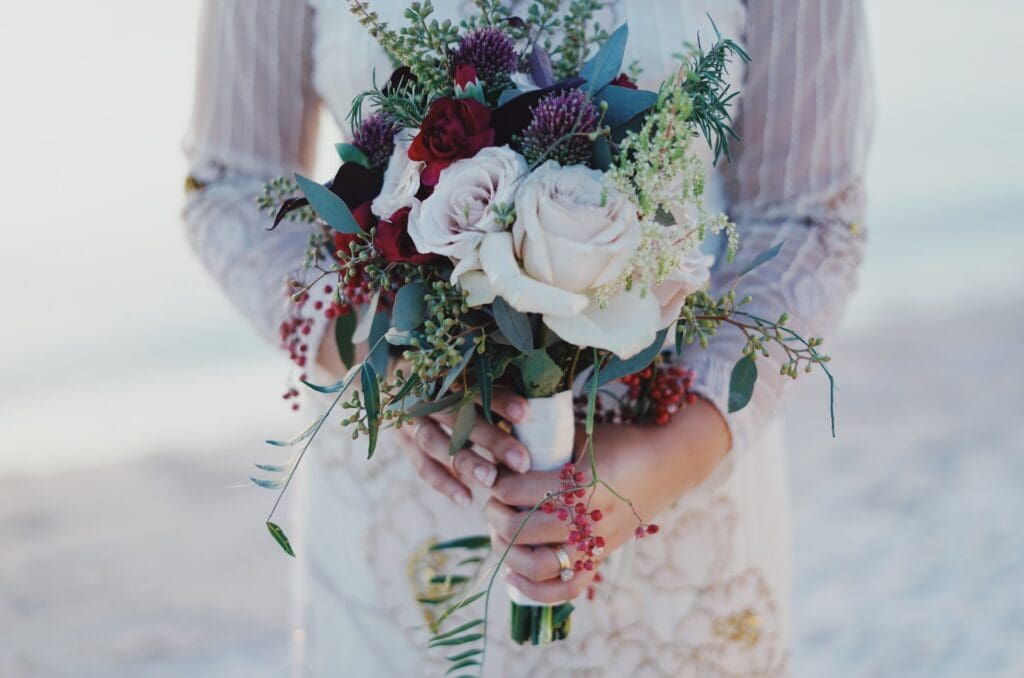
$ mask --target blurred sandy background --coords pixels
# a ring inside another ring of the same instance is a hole
[[[216,290],[188,249],[178,218],[185,170],[179,149],[190,105],[197,2],[59,2],[6,4],[0,31],[0,72],[6,97],[0,113],[0,180],[5,214],[0,242],[0,579],[0,676],[283,676],[287,671],[289,565],[265,533],[261,521],[272,495],[245,485],[250,462],[262,460],[264,437],[285,435],[303,425],[276,400],[288,367],[275,350],[262,344]],[[1014,2],[869,1],[879,106],[871,173],[871,246],[861,289],[831,350],[840,384],[840,438],[828,439],[823,382],[808,378],[789,407],[802,415],[789,418],[797,553],[797,676],[1024,676],[1024,450],[1024,374],[1016,343],[1024,334],[1023,212],[1024,93],[1016,67],[1024,61],[1019,29],[1024,13]],[[331,127],[322,140],[324,166],[331,164]]]

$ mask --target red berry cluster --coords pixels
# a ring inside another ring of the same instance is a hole
[[[584,570],[591,571],[596,567],[593,558],[601,554],[605,546],[605,538],[593,534],[594,524],[602,520],[604,514],[598,509],[590,510],[588,504],[581,501],[587,494],[587,489],[581,486],[585,481],[585,475],[570,462],[563,466],[559,473],[560,483],[560,491],[541,505],[541,510],[548,514],[555,514],[560,521],[565,522],[569,530],[567,542],[576,547],[578,556],[573,565],[577,572]]]
[[[673,416],[682,406],[693,404],[697,397],[690,389],[695,376],[694,372],[683,367],[659,360],[652,365],[637,373],[621,378],[620,381],[628,387],[628,397],[640,405],[636,408],[638,412],[646,411],[647,418],[658,425],[667,425]]]

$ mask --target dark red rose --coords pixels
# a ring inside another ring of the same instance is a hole
[[[470,158],[483,148],[493,145],[495,133],[491,126],[491,112],[487,107],[473,99],[441,98],[432,103],[430,109],[409,149],[409,159],[426,162],[426,166],[421,175],[421,184],[428,186],[436,185],[441,171],[459,159]]]
[[[374,226],[376,220],[370,209],[371,205],[371,201],[367,201],[356,207],[352,212],[353,218],[364,231],[367,231]],[[359,235],[343,233],[335,231],[333,234],[333,240],[335,251],[349,252],[350,245],[359,239]]]
[[[376,248],[387,261],[394,263],[426,264],[435,259],[436,255],[419,253],[407,231],[410,208],[403,208],[395,213],[387,220],[383,220],[378,223],[375,233],[374,243]]]
[[[637,90],[638,86],[629,76],[624,73],[621,73],[609,84],[630,89]]]

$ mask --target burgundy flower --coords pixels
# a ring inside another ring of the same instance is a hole
[[[426,186],[436,186],[441,171],[457,160],[471,157],[483,148],[494,144],[495,133],[491,126],[491,112],[487,107],[472,99],[441,98],[432,103],[430,109],[409,149],[409,159],[427,162],[421,177],[421,183]]]
[[[403,208],[389,218],[378,223],[375,233],[374,243],[376,248],[388,262],[397,263],[426,264],[437,258],[432,254],[422,254],[417,251],[407,231],[410,208]]]
[[[638,88],[637,84],[625,73],[621,73],[609,84],[630,89],[637,90]]]
[[[460,65],[456,67],[455,76],[455,82],[456,86],[464,88],[471,83],[478,81],[478,75],[476,69],[471,65]]]
[[[365,232],[372,228],[376,221],[370,209],[371,201],[368,201],[361,204],[352,211],[352,217]],[[350,252],[350,248],[351,244],[359,239],[359,235],[353,234],[343,233],[335,231],[333,234],[333,240],[335,251]]]

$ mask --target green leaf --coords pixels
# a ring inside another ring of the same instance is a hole
[[[342,200],[323,185],[296,173],[295,178],[300,188],[317,214],[330,226],[341,233],[358,234],[364,232],[353,217],[349,209]]]
[[[435,623],[439,625],[442,623],[449,617],[460,609],[467,607],[488,593],[486,589],[464,599],[460,602],[450,607],[439,617]]]
[[[482,653],[482,649],[471,649],[452,656],[445,658],[449,661],[457,662],[467,658],[475,656]],[[484,620],[480,620],[481,622]]]
[[[471,396],[464,400],[458,411],[453,427],[452,433],[449,444],[449,454],[453,455],[465,447],[468,442],[476,421],[476,406]]]
[[[452,574],[433,575],[429,580],[430,584],[439,585],[456,585],[463,584],[469,581],[470,577],[464,575]]]
[[[457,663],[453,665],[446,671],[445,675],[449,675],[453,673],[458,670],[472,666],[479,666],[480,662],[474,659],[467,659]]]
[[[411,417],[422,417],[426,416],[447,410],[462,401],[464,395],[460,393],[454,393],[434,401],[422,402],[415,405],[406,410],[406,414]]]
[[[460,548],[471,550],[483,549],[491,547],[491,541],[489,536],[485,535],[474,535],[445,541],[433,545],[428,549],[431,551],[436,551]]]
[[[779,253],[786,242],[783,240],[771,248],[762,252],[753,259],[737,276],[737,278],[741,277],[752,271],[762,265],[775,258]]]
[[[340,357],[346,368],[351,368],[355,361],[355,347],[352,339],[356,326],[357,321],[355,313],[349,313],[345,315],[338,316],[335,322],[335,329],[334,334]]]
[[[757,369],[755,361],[751,355],[747,355],[738,361],[731,372],[728,406],[729,414],[744,408],[750,401],[757,378]]]
[[[596,103],[606,102],[608,106],[604,118],[604,124],[613,128],[620,127],[655,105],[658,99],[658,93],[646,90],[635,90],[630,88],[613,85],[605,86],[596,98]]]
[[[351,162],[361,165],[367,169],[371,169],[370,162],[365,153],[356,146],[349,143],[336,143],[335,148],[342,163]]]
[[[428,289],[424,282],[418,281],[403,286],[398,292],[395,299],[393,314],[393,325],[396,330],[403,331],[410,331],[419,327],[424,321],[427,309],[425,298]]]
[[[311,423],[305,430],[290,439],[282,441],[274,440],[265,440],[267,444],[277,447],[290,447],[310,437],[317,429],[320,423],[321,417]],[[343,379],[339,384],[342,384],[347,380]]]
[[[266,489],[277,490],[282,488],[287,480],[283,479],[278,479],[270,480],[253,477],[249,479],[258,486]]]
[[[500,107],[524,93],[517,89],[507,89],[502,92],[499,96],[498,105]]]
[[[492,310],[499,329],[502,333],[514,347],[524,354],[530,353],[534,348],[532,329],[528,317],[523,313],[514,309],[503,298],[497,297],[492,304]]]
[[[353,367],[343,379],[330,386],[319,386],[305,380],[299,380],[307,387],[319,393],[330,394],[342,392],[347,389],[354,379],[357,370]]]
[[[266,472],[275,473],[282,473],[288,471],[292,468],[293,462],[291,461],[286,464],[278,465],[258,464],[254,464],[255,467]]]
[[[613,161],[610,145],[606,136],[600,136],[592,143],[592,161],[595,168],[606,172],[611,166]]]
[[[389,346],[386,340],[383,340],[391,325],[391,314],[387,311],[380,311],[375,314],[370,330],[368,339],[369,345],[372,349],[366,360],[367,363],[372,364],[378,374],[386,374],[388,369],[389,353]]]
[[[295,557],[294,552],[287,537],[282,529],[275,523],[268,521],[267,520],[266,525],[270,533],[275,540],[288,555]]]
[[[480,395],[482,409],[487,422],[493,424],[493,415],[491,410],[493,389],[493,375],[490,362],[490,358],[488,354],[478,354],[476,360],[476,367],[477,385]]]
[[[439,395],[443,395],[447,393],[452,385],[467,367],[476,350],[475,345],[469,340],[464,350],[463,359],[459,365],[455,368],[450,370],[442,383]]]
[[[582,67],[580,74],[587,82],[585,91],[592,95],[598,92],[618,76],[621,71],[628,35],[628,26],[624,24],[611,34],[595,55]]]
[[[521,360],[520,366],[527,397],[547,397],[555,394],[560,384],[563,372],[547,353],[544,349],[537,349],[532,351]]]
[[[361,372],[363,399],[363,404],[366,414],[366,423],[369,430],[368,437],[368,458],[372,457],[376,446],[380,423],[379,416],[380,402],[379,385],[377,379],[377,372],[369,361],[363,363]]]
[[[601,369],[599,377],[598,386],[602,386],[612,381],[639,371],[648,366],[656,357],[664,345],[668,329],[662,329],[656,336],[654,342],[642,351],[626,360],[623,360],[617,356],[613,356]],[[594,377],[593,373],[587,383],[588,387]]]
[[[477,641],[483,638],[483,634],[477,633],[461,636],[456,636],[439,641],[433,641],[429,643],[428,647],[432,648],[446,646],[458,645]]]

